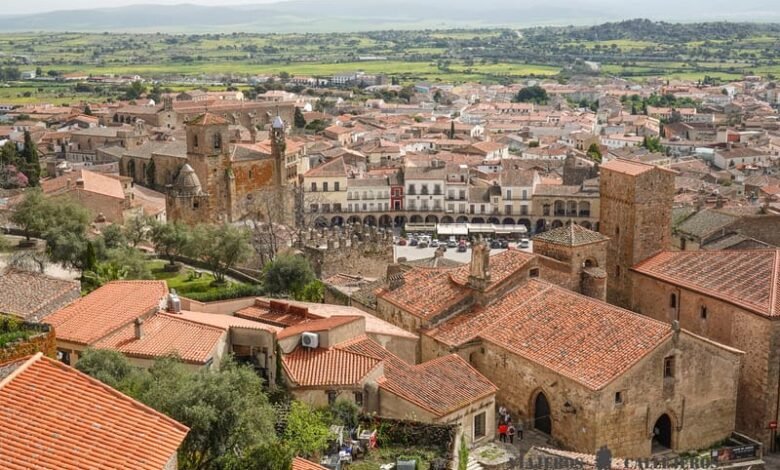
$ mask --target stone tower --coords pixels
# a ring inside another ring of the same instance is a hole
[[[285,124],[281,117],[277,115],[272,122],[272,127],[270,135],[271,143],[272,156],[274,163],[274,185],[278,188],[285,186],[287,182],[286,161],[286,145]]]
[[[229,123],[222,117],[208,112],[188,122],[186,126],[187,163],[179,169],[179,174],[188,174],[187,178],[177,178],[176,183],[170,188],[167,207],[168,216],[172,219],[190,223],[232,221],[234,212],[235,186],[230,150]],[[196,194],[191,187],[183,186],[187,182],[191,186],[193,181],[199,182],[199,189]],[[198,196],[196,201],[192,196]]]
[[[571,223],[567,226],[555,229],[536,235],[533,240],[533,253],[558,261],[560,265],[556,263],[554,267],[562,275],[557,277],[557,283],[571,290],[603,301],[606,300],[606,285],[607,245],[609,238],[597,232],[592,231],[579,225]]]
[[[635,265],[663,250],[669,249],[671,240],[671,213],[675,189],[674,179],[676,173],[671,170],[630,160],[616,159],[601,166],[600,177],[600,232],[611,239],[607,244],[607,302],[627,308],[632,308],[632,282],[629,270]]]

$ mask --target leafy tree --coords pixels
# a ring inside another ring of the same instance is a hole
[[[19,154],[15,142],[8,140],[0,149],[0,166],[11,165],[19,166],[20,160]]]
[[[305,286],[317,279],[308,261],[304,257],[287,255],[285,256],[279,256],[274,260],[267,264],[264,270],[264,284],[267,292],[271,295],[293,295],[303,290]]]
[[[150,237],[157,253],[167,259],[170,266],[175,265],[176,257],[188,254],[191,249],[192,238],[192,234],[188,226],[175,222],[170,224],[157,222],[152,225]]]
[[[110,224],[102,230],[102,235],[106,248],[110,249],[123,247],[126,246],[127,242],[123,228],[117,224]]]
[[[251,250],[249,231],[243,227],[239,227],[229,224],[220,225],[199,225],[194,232],[194,246],[196,250],[196,256],[205,263],[214,274],[215,282],[224,283],[226,274],[240,260],[250,254]]]
[[[284,439],[298,456],[307,457],[318,456],[327,446],[331,434],[321,411],[315,410],[305,403],[294,401],[291,406],[284,435]]]
[[[84,112],[85,115],[89,116],[93,116],[93,112],[88,103],[85,107]]]
[[[29,181],[29,186],[39,186],[39,182],[41,173],[41,169],[37,147],[33,142],[29,131],[24,131],[24,149],[21,151],[20,156],[24,166],[23,171]]]
[[[299,129],[303,129],[306,127],[307,123],[303,113],[300,108],[296,107],[295,109],[294,118],[294,123],[295,127]]]
[[[138,215],[126,221],[124,228],[124,235],[127,241],[132,247],[136,247],[140,243],[148,239],[150,230],[152,227],[152,219],[143,215]]]
[[[299,292],[294,292],[293,296],[296,300],[309,302],[320,303],[324,301],[324,285],[320,280],[315,280],[305,285]]]
[[[660,143],[660,137],[651,137],[645,136],[643,140],[642,146],[652,152],[662,152],[664,151],[663,147]]]
[[[522,88],[513,99],[514,102],[541,104],[547,104],[549,100],[549,97],[545,89],[535,84],[534,86]]]
[[[344,399],[339,399],[331,406],[330,411],[333,416],[333,420],[336,424],[345,426],[348,429],[355,429],[358,425],[359,409],[355,403]]]
[[[601,163],[603,156],[600,147],[596,142],[590,145],[587,151],[587,157],[596,162]]]
[[[125,89],[124,100],[135,100],[142,97],[141,96],[145,93],[147,89],[145,85],[140,81],[135,81]]]
[[[125,356],[116,350],[92,349],[87,349],[80,356],[76,366],[78,370],[94,378],[119,391],[137,399],[150,386],[148,373],[131,365]]]
[[[317,133],[321,132],[329,126],[327,124],[324,120],[317,119],[310,122],[305,125],[305,129],[312,132]]]
[[[33,189],[28,191],[23,199],[17,206],[15,211],[11,217],[11,221],[23,231],[25,237],[29,241],[33,235],[40,235],[49,227],[48,220],[51,212],[49,203],[44,197],[43,193],[38,189]]]
[[[465,435],[461,435],[460,445],[458,452],[458,470],[467,470],[468,467],[469,453]]]
[[[254,446],[248,449],[243,456],[235,459],[235,461],[228,464],[226,470],[275,470],[292,468],[293,454],[292,450],[283,442],[273,442]]]

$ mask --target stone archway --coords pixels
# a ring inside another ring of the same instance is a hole
[[[503,225],[515,225],[515,223],[514,219],[510,218],[505,218],[502,222]]]
[[[347,224],[351,226],[357,224],[363,225],[362,224],[362,220],[360,217],[356,216],[352,215],[354,216],[350,216],[347,221]]]
[[[464,216],[460,216],[456,219],[456,223],[461,224],[465,224],[469,223],[469,221],[468,217]]]
[[[535,233],[541,233],[545,231],[546,231],[546,223],[545,219],[538,219],[536,223]]]
[[[592,230],[592,226],[590,222],[586,221],[583,221],[580,225],[585,228]]]
[[[427,215],[425,219],[425,223],[430,224],[438,224],[438,217],[434,215]]]
[[[443,216],[440,221],[441,224],[453,224],[454,222],[453,218],[450,216]]]
[[[393,225],[393,219],[388,215],[381,215],[379,219],[379,225],[380,227],[391,228]]]
[[[563,222],[559,220],[554,220],[551,225],[551,228],[554,229],[558,228],[563,227]]]
[[[673,427],[671,417],[667,414],[663,414],[656,421],[652,433],[652,443],[653,451],[658,450],[672,449],[672,441]]]
[[[394,226],[397,227],[403,227],[406,223],[407,220],[405,216],[396,216],[394,219]]]
[[[551,408],[548,400],[544,392],[539,391],[536,395],[533,401],[533,428],[548,435],[552,435],[552,429]]]
[[[423,219],[422,216],[418,215],[412,215],[410,218],[410,223],[423,223]]]
[[[135,182],[136,176],[136,165],[135,160],[131,159],[130,159],[127,164],[127,176],[131,177]]]
[[[364,224],[370,226],[376,226],[377,224],[377,220],[375,216],[371,215],[367,215],[364,219]]]
[[[483,218],[479,217],[474,217],[473,219],[472,217],[471,223],[476,224],[484,224],[485,222],[485,220]]]
[[[344,221],[343,217],[339,216],[336,216],[331,219],[331,226],[342,226],[344,225]]]
[[[315,219],[314,224],[316,228],[321,228],[328,227],[328,222],[326,218],[321,216]]]
[[[491,217],[488,219],[488,223],[493,224],[500,225],[500,222],[498,218],[496,217]]]
[[[532,226],[531,221],[528,219],[519,219],[517,223],[519,224],[517,225],[524,225],[529,233],[530,233]]]

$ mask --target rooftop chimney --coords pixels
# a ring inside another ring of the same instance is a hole
[[[134,335],[136,340],[139,340],[143,338],[143,320],[140,318],[136,318],[134,322]]]
[[[389,290],[393,291],[403,286],[404,282],[403,272],[400,265],[396,263],[388,265],[386,275]]]

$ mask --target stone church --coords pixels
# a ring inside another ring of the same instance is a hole
[[[268,191],[283,191],[288,182],[285,172],[285,124],[278,116],[273,122],[271,131],[272,151],[271,158],[255,158],[252,154],[238,159],[230,142],[228,121],[222,117],[211,113],[206,113],[188,122],[186,129],[187,158],[173,184],[167,189],[166,209],[169,220],[193,224],[205,222],[232,222],[240,220],[250,215],[253,200]]]

